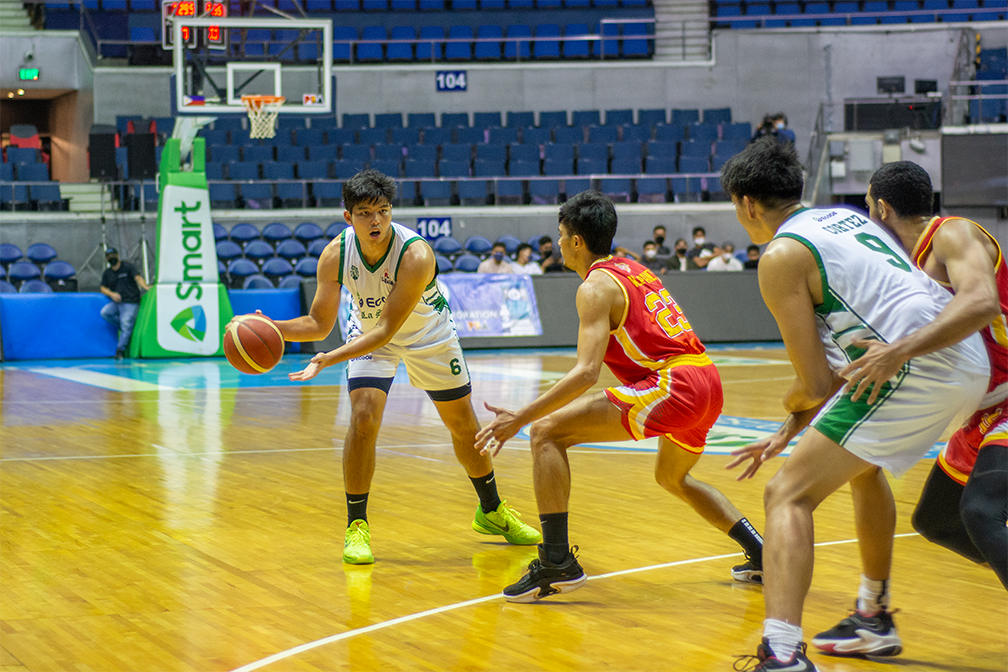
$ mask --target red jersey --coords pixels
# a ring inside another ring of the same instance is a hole
[[[970,220],[965,220],[975,225],[987,236],[998,251],[998,256],[995,265],[995,280],[999,296],[1001,314],[989,325],[980,332],[989,356],[991,372],[988,390],[977,411],[950,440],[947,448],[939,457],[939,463],[949,476],[963,484],[971,471],[981,444],[986,439],[993,438],[992,428],[1002,425],[1008,415],[1008,266],[998,243],[982,226]],[[933,238],[942,224],[951,219],[966,219],[953,217],[934,217],[918,241],[911,256],[915,265],[922,269],[932,251]],[[940,283],[951,291],[949,283]]]
[[[678,305],[651,270],[632,260],[610,256],[594,262],[587,273],[605,272],[618,283],[624,294],[624,311],[618,327],[610,335],[604,361],[615,376],[625,385],[640,381],[653,372],[681,364],[692,364],[700,366],[711,364],[703,345],[693,331]]]

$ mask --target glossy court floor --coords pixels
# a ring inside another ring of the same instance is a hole
[[[535,550],[509,545],[470,531],[476,499],[431,403],[402,379],[392,389],[382,430],[369,513],[376,564],[345,567],[341,561],[345,506],[339,459],[350,412],[343,367],[334,367],[309,384],[290,384],[285,377],[307,360],[295,354],[266,376],[240,376],[222,360],[13,362],[0,367],[0,671],[85,670],[546,670],[569,671],[730,670],[736,654],[752,654],[761,635],[762,587],[732,583],[728,568],[742,559],[735,544],[654,483],[654,443],[582,446],[572,451],[571,538],[591,579],[581,591],[530,606],[504,603],[499,590],[519,577]],[[906,650],[888,661],[812,656],[822,671],[994,672],[1008,670],[1008,599],[994,575],[914,535],[909,517],[932,462],[929,457],[892,485],[899,511],[892,593]],[[780,399],[794,373],[782,350],[772,345],[714,350],[724,383],[727,404],[694,475],[718,487],[762,530],[762,487],[781,462],[767,464],[750,483],[725,470],[728,450],[774,430],[782,417]],[[816,568],[803,622],[807,638],[845,616],[856,595],[859,570],[849,489],[832,495],[816,512]],[[521,406],[561,377],[574,363],[574,351],[568,350],[468,352],[476,405]],[[495,461],[500,492],[531,523],[537,524],[528,440],[516,438]]]

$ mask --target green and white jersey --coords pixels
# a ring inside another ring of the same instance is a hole
[[[408,247],[415,244],[427,245],[422,236],[392,221],[392,235],[387,251],[373,267],[365,261],[353,229],[348,226],[333,243],[339,246],[340,261],[338,281],[350,292],[353,301],[348,326],[347,341],[372,329],[377,324],[388,296],[397,281],[399,266]],[[447,302],[438,285],[435,268],[435,277],[425,289],[421,299],[391,341],[393,345],[408,347],[427,347],[457,339],[455,329]]]
[[[864,351],[851,345],[854,337],[892,342],[931,323],[951,299],[952,295],[914,266],[899,244],[883,229],[864,216],[851,210],[818,208],[799,211],[782,224],[774,238],[792,238],[804,244],[814,255],[821,275],[823,302],[816,310],[820,338],[824,344],[830,367],[837,372]],[[989,365],[980,336],[975,334],[964,341],[925,357],[943,359],[948,364],[967,372],[984,373],[989,372]]]

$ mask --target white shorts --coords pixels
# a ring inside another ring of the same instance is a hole
[[[867,405],[867,393],[852,403],[850,393],[839,392],[830,399],[811,423],[815,429],[853,454],[872,464],[887,469],[898,478],[920,460],[932,447],[951,423],[959,421],[973,413],[986,391],[989,376],[959,369],[950,365],[946,359],[929,355],[912,359],[903,371],[886,384],[873,405]]]
[[[387,345],[367,355],[350,360],[347,367],[348,389],[352,390],[364,387],[383,389],[387,394],[400,362],[404,362],[411,385],[425,391],[433,401],[451,401],[462,398],[471,393],[471,380],[458,338],[450,338],[443,342],[426,347]]]

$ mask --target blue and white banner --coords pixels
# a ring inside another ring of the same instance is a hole
[[[537,336],[542,334],[542,328],[538,313],[532,279],[527,275],[453,273],[439,276],[439,281],[447,298],[459,337],[490,336]]]

